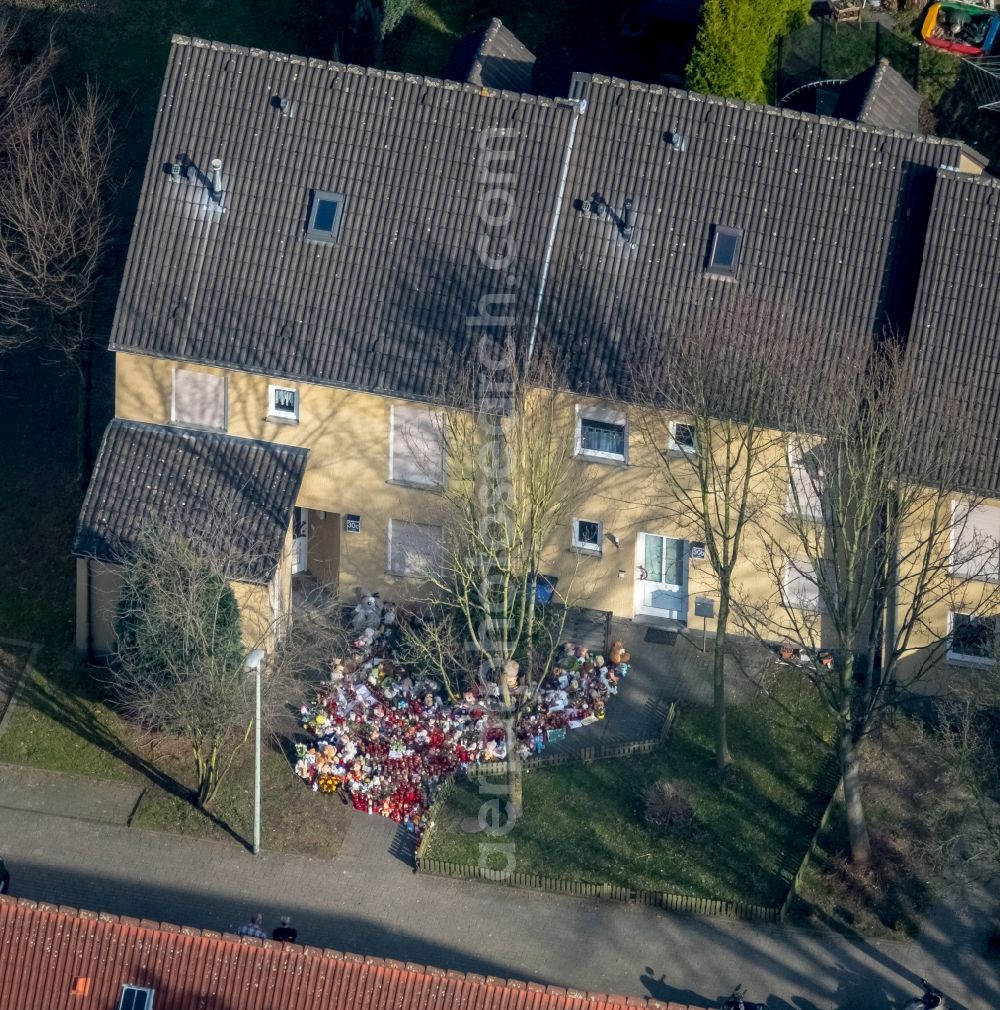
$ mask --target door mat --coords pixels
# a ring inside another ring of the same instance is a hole
[[[654,627],[648,627],[645,632],[644,641],[651,644],[661,644],[671,646],[675,644],[677,637],[677,632]]]

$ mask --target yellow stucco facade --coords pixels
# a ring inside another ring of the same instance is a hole
[[[291,606],[291,572],[306,569],[319,582],[338,591],[349,602],[358,590],[379,591],[386,601],[405,601],[419,596],[419,580],[390,573],[389,521],[442,525],[445,511],[439,492],[392,480],[392,410],[417,405],[397,398],[129,354],[117,354],[116,414],[122,418],[159,424],[172,423],[174,370],[181,367],[226,378],[225,430],[231,435],[308,448],[308,463],[297,504],[308,525],[306,554],[298,560],[291,529],[274,587],[239,587],[241,609],[254,625],[251,639],[272,625],[276,598],[285,614]],[[551,436],[575,445],[571,471],[574,488],[573,517],[601,525],[599,550],[574,547],[575,522],[556,536],[545,554],[543,574],[558,576],[573,603],[613,612],[618,617],[653,623],[661,616],[713,632],[716,621],[695,616],[697,597],[718,598],[710,563],[690,548],[704,537],[670,510],[649,442],[649,427],[623,405],[563,393]],[[776,582],[782,576],[768,560],[767,538],[750,527],[733,581],[740,599],[771,610],[776,635],[782,634]],[[594,417],[627,417],[626,460],[596,459],[579,453],[580,412]],[[680,585],[667,588],[678,609],[650,606],[650,567],[680,542]],[[759,489],[776,513],[789,507],[787,448],[777,436],[769,450],[775,458],[763,467],[771,486]],[[927,613],[911,642],[915,657],[948,632],[951,611],[960,603],[943,601]],[[276,383],[296,390],[298,422],[273,417],[271,386]],[[997,587],[952,579],[974,611]],[[360,529],[346,519],[358,516]],[[899,613],[905,612],[906,600],[899,600]],[[821,618],[811,623],[820,634]]]
[[[401,399],[307,383],[290,383],[299,393],[297,424],[268,416],[269,386],[278,380],[250,373],[184,364],[120,352],[117,357],[116,412],[119,417],[159,424],[171,424],[173,370],[179,367],[226,375],[226,429],[228,434],[309,448],[308,464],[297,504],[309,511],[308,568],[318,581],[337,588],[346,600],[358,589],[380,592],[386,600],[406,600],[420,587],[413,579],[388,574],[388,531],[391,519],[440,525],[445,510],[435,490],[403,485],[391,479],[391,408],[408,404]],[[654,495],[655,466],[635,425],[628,424],[627,464],[576,457],[572,464],[575,518],[602,524],[600,552],[574,549],[571,528],[547,550],[545,573],[559,576],[562,588],[572,582],[574,601],[628,618],[652,616],[640,613],[646,555],[645,535],[693,541],[697,534],[668,517]],[[713,576],[708,562],[686,552],[685,575],[679,594],[684,606],[672,619],[693,622],[695,596],[713,595]],[[573,441],[579,411],[622,408],[566,393],[562,429],[552,435]],[[766,576],[747,560],[736,575],[744,591],[767,593]],[[360,532],[347,531],[347,515],[360,516]]]

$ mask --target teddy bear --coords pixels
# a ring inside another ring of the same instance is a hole
[[[610,659],[613,664],[625,664],[629,663],[631,658],[630,654],[624,647],[622,641],[615,641],[610,651]]]
[[[366,629],[377,629],[382,620],[382,605],[378,592],[370,594],[366,593],[361,595],[358,603],[355,607],[352,622],[353,629],[359,632]]]

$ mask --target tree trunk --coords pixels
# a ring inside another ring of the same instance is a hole
[[[508,800],[514,817],[519,817],[523,810],[523,763],[518,752],[518,745],[515,728],[515,718],[512,713],[505,718],[505,724],[507,751],[508,785]]]
[[[862,791],[858,763],[857,748],[849,724],[841,727],[839,751],[845,807],[852,862],[861,865],[867,865],[871,859],[870,843],[863,804]]]
[[[77,397],[77,478],[81,492],[85,492],[88,484],[93,455],[92,448],[92,431],[93,425],[92,408],[93,356],[89,331],[82,339],[77,352],[73,359],[78,374]]]
[[[198,782],[195,794],[195,804],[200,809],[204,809],[209,802],[213,799],[218,787],[218,748],[213,745],[207,758],[202,753],[200,748],[195,748],[196,763],[198,772]]]
[[[715,743],[716,767],[722,771],[731,761],[728,749],[726,713],[725,679],[726,638],[728,621],[729,599],[729,583],[725,581],[721,584],[720,601],[714,650],[713,665],[715,723]]]

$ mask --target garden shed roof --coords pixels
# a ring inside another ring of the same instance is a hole
[[[203,431],[183,429],[115,419],[107,427],[84,501],[73,545],[73,554],[112,563],[122,561],[149,521],[155,518],[195,538],[221,528],[233,542],[222,546],[230,577],[242,581],[262,583],[269,581],[281,556],[293,506],[305,469],[308,450]]]

